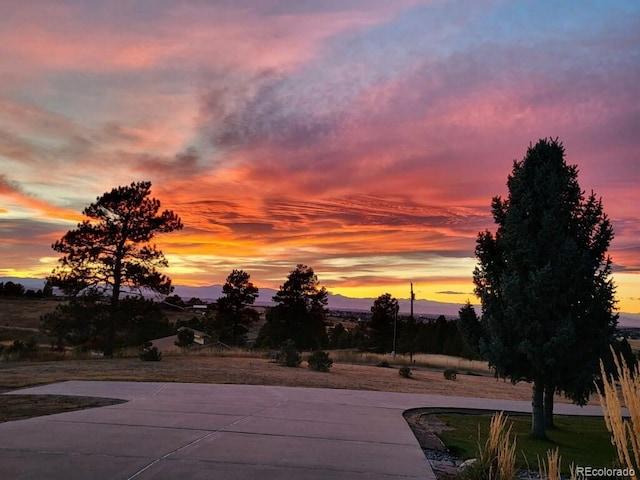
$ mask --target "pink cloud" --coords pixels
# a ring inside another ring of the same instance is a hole
[[[398,258],[404,273],[434,252],[456,259],[472,257],[476,232],[492,226],[489,211],[491,196],[507,194],[505,184],[514,159],[521,159],[529,143],[552,134],[565,142],[569,162],[580,165],[580,185],[601,195],[618,234],[611,249],[619,269],[637,269],[638,147],[638,63],[633,54],[639,39],[632,18],[609,10],[615,30],[581,12],[560,25],[552,18],[533,31],[527,25],[503,21],[512,9],[506,4],[460,5],[417,1],[267,2],[153,4],[144,8],[117,1],[98,9],[74,3],[42,2],[11,6],[0,34],[0,61],[13,67],[0,81],[0,174],[5,173],[4,197],[47,218],[69,218],[67,208],[78,209],[112,186],[149,178],[159,199],[183,217],[186,230],[162,240],[165,249],[194,271],[229,268],[236,261],[257,269],[264,281],[286,275],[298,260],[322,266],[337,286],[374,281],[368,264],[347,279],[328,259],[341,256],[356,259],[383,253]],[[382,284],[394,280],[394,273],[375,270]],[[595,28],[574,28],[576,20],[596,22]],[[202,280],[206,275],[192,272],[180,278]],[[530,6],[533,18],[541,12]]]

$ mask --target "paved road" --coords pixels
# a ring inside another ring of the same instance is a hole
[[[435,479],[434,475],[402,414],[405,409],[421,407],[485,408],[516,411],[531,411],[529,402],[378,392],[236,385],[72,381],[10,392],[14,393],[76,395],[126,399],[127,403],[0,424],[0,474],[1,478],[26,479],[244,479],[355,479]],[[579,408],[569,405],[557,405],[557,413],[601,414],[600,407]]]

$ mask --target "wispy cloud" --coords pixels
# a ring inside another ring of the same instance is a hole
[[[352,294],[392,288],[411,279],[422,285],[420,295],[463,302],[469,293],[476,232],[492,227],[490,197],[506,194],[506,179],[512,165],[538,137],[557,136],[565,143],[569,163],[579,164],[581,186],[602,196],[617,235],[611,249],[622,292],[632,288],[640,273],[638,242],[638,171],[640,7],[633,1],[554,4],[554,15],[548,16],[548,2],[468,2],[353,0],[338,2],[241,1],[134,4],[117,0],[99,8],[82,2],[41,0],[8,6],[0,23],[0,63],[11,66],[0,79],[0,214],[3,242],[11,252],[12,271],[35,271],[51,260],[48,246],[60,233],[56,226],[73,224],[83,206],[111,187],[144,179],[153,180],[154,194],[183,217],[185,230],[158,240],[172,261],[174,282],[221,282],[231,268],[246,268],[260,285],[277,286],[297,262],[310,263],[335,291]],[[32,238],[44,246],[18,247],[14,239],[37,232]],[[640,310],[640,304],[623,292],[629,309]]]

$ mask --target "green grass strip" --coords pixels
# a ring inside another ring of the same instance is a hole
[[[516,435],[517,445],[517,468],[538,470],[538,457],[546,460],[546,451],[558,447],[562,458],[562,472],[569,474],[569,464],[597,467],[612,467],[616,465],[617,456],[610,440],[610,434],[606,428],[603,418],[599,417],[554,416],[555,429],[547,429],[547,441],[531,438],[531,415],[510,415],[507,423],[513,423],[512,433]],[[478,442],[484,445],[489,428],[491,414],[437,414],[437,418],[448,426],[451,430],[442,431],[438,435],[452,453],[463,459],[476,458],[478,451]]]

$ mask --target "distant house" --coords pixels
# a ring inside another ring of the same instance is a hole
[[[186,308],[179,305],[176,305],[172,303],[166,302],[168,301],[163,301],[161,304],[161,308],[172,311],[184,311],[187,309]]]
[[[193,331],[194,335],[194,344],[197,345],[205,345],[209,343],[210,343],[211,339],[210,335],[198,330],[193,329],[189,329]],[[180,331],[189,327],[181,327],[177,330]]]
[[[165,353],[172,352],[176,352],[181,351],[179,347],[175,345],[178,339],[177,335],[172,335],[170,336],[164,337],[152,340],[151,341],[152,346],[156,347],[159,351]]]
[[[165,352],[180,351],[179,347],[174,344],[178,341],[177,334],[165,337],[159,338],[151,341],[152,345],[158,348],[159,351],[167,353]],[[211,344],[211,336],[199,330],[191,329],[194,334],[194,342],[193,347],[196,348],[203,347]],[[181,330],[189,327],[181,327],[177,330]]]
[[[205,304],[193,304],[195,305],[190,305],[186,307],[186,310],[193,313],[200,315],[204,315],[207,313],[209,306]]]

